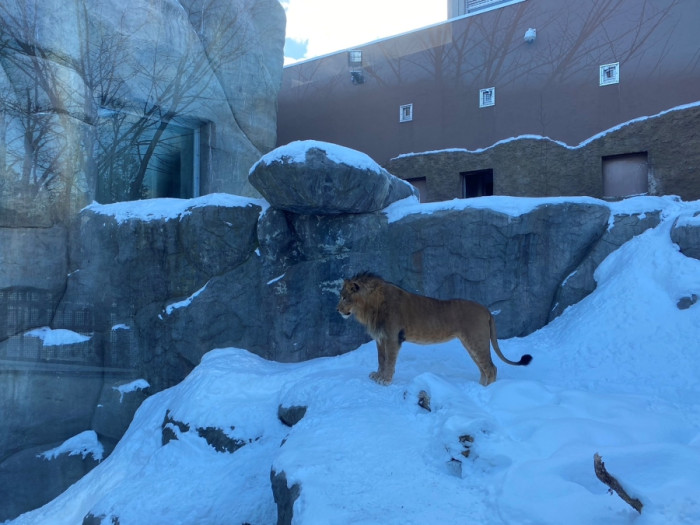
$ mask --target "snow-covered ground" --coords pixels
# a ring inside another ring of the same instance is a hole
[[[669,238],[674,216],[700,210],[700,203],[669,204],[663,224],[637,237],[612,254],[596,270],[597,290],[549,325],[527,337],[500,341],[502,350],[513,359],[530,352],[535,358],[529,367],[512,367],[496,361],[500,379],[486,389],[478,384],[479,371],[458,343],[421,347],[405,343],[392,386],[380,387],[366,377],[377,364],[373,342],[343,356],[295,364],[271,363],[240,349],[214,349],[181,384],[146,399],[115,451],[95,469],[47,506],[17,518],[12,524],[80,524],[86,512],[118,517],[120,524],[275,524],[276,510],[270,485],[270,469],[284,470],[290,483],[300,483],[302,492],[294,507],[295,524],[494,524],[700,524],[700,302],[679,310],[678,299],[700,294],[700,261],[683,256]],[[608,490],[594,475],[593,454],[600,453],[609,472],[644,505],[641,515]],[[234,453],[216,452],[195,429],[215,426],[247,444]],[[276,417],[279,404],[309,406],[304,419],[290,429]],[[179,437],[162,446],[162,426],[168,409],[172,418],[189,424],[189,432],[170,426]],[[421,390],[429,394],[431,412],[417,405]],[[80,453],[91,440],[82,435]]]

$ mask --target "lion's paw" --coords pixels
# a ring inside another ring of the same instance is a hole
[[[373,372],[369,374],[369,378],[380,385],[387,386],[391,384],[391,380],[388,380],[382,376],[379,372]]]

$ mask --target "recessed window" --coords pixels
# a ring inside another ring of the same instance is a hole
[[[413,117],[413,104],[406,104],[401,106],[400,107],[400,122],[405,122],[412,121]]]
[[[600,86],[615,84],[619,83],[619,62],[610,64],[601,65],[599,71],[599,80]]]
[[[362,65],[362,50],[349,50],[348,53],[348,62],[351,67],[358,67]]]
[[[172,120],[165,127],[162,121],[148,119],[135,114],[102,109],[99,114],[97,130],[97,158],[98,162],[96,200],[104,204],[121,201],[166,197],[179,198],[190,198],[199,196],[202,155],[200,149],[203,144],[207,144],[210,128],[206,123],[196,121]],[[113,145],[116,141],[121,146],[115,151]]]
[[[468,198],[494,195],[493,194],[493,169],[485,169],[460,173],[462,181],[462,198]]]
[[[479,93],[479,107],[482,108],[496,105],[495,104],[495,87],[490,87],[492,88],[481,89]]]

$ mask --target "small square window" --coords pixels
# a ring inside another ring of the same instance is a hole
[[[603,65],[600,66],[599,79],[600,86],[615,84],[619,83],[619,62],[615,63]]]
[[[412,121],[413,117],[413,104],[408,104],[400,106],[400,122],[405,122]]]
[[[495,87],[490,87],[492,88],[481,89],[479,93],[479,108],[487,107],[495,105]]]
[[[352,50],[348,52],[348,61],[349,65],[353,67],[357,67],[362,65],[362,50]]]

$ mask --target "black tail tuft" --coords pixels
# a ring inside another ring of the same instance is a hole
[[[526,355],[523,355],[517,364],[519,365],[526,366],[532,361],[532,356],[528,354],[524,354]]]

